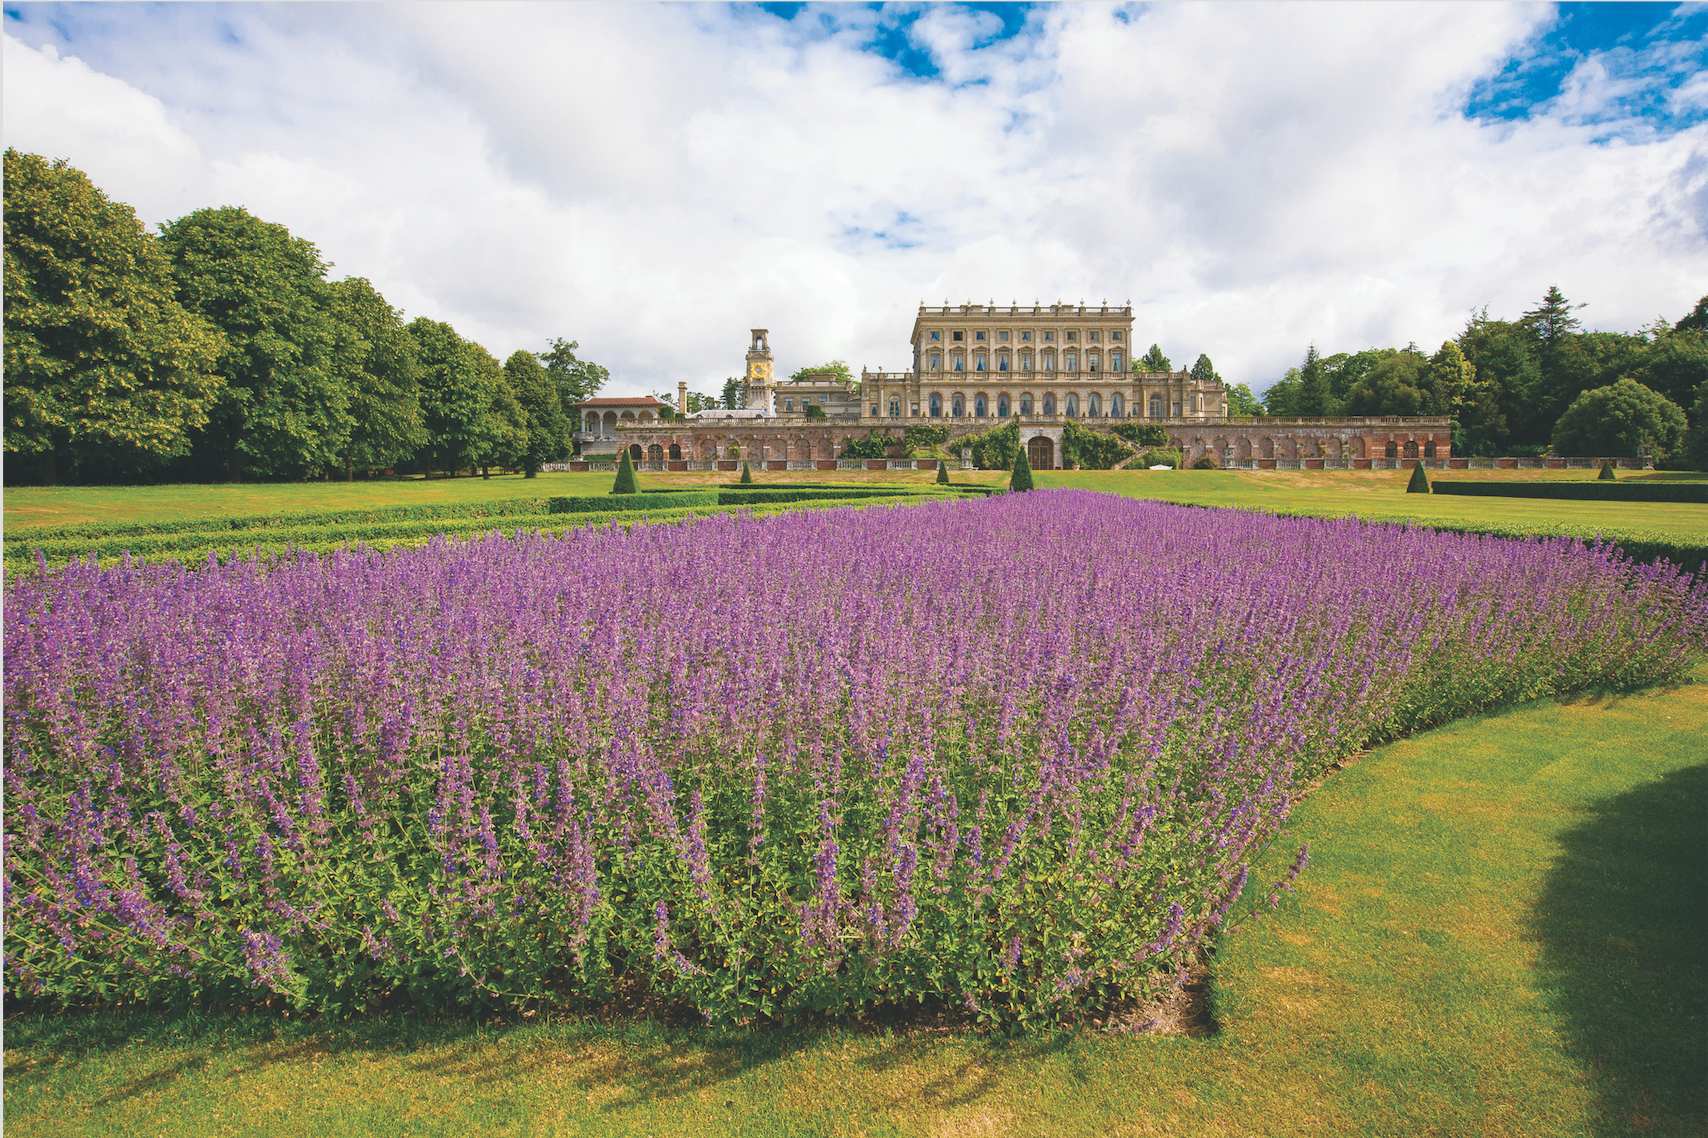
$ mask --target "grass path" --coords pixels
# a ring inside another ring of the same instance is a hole
[[[1221,1030],[1211,1038],[1072,1036],[1021,1041],[902,1034],[743,1032],[569,1023],[516,1025],[376,1019],[338,1028],[258,1017],[14,1016],[6,1023],[5,1104],[8,1135],[606,1135],[1349,1134],[1698,1135],[1708,1131],[1703,826],[1708,810],[1708,666],[1682,687],[1529,706],[1459,723],[1379,750],[1334,777],[1295,813],[1288,841],[1311,841],[1314,862],[1275,914],[1228,940],[1216,961],[1215,1000]]]

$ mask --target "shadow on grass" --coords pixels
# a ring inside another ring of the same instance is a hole
[[[1531,926],[1542,947],[1541,979],[1552,1004],[1565,1021],[1569,1044],[1588,1072],[1601,1109],[1592,1124],[1596,1133],[1708,1133],[1708,963],[1703,954],[1708,928],[1708,766],[1694,766],[1590,806],[1588,819],[1561,835],[1561,850],[1532,913]]]

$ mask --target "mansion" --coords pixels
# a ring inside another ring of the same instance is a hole
[[[1132,305],[967,305],[920,306],[912,329],[910,367],[899,372],[863,368],[857,385],[828,372],[777,381],[767,329],[751,329],[743,376],[744,406],[683,415],[653,396],[593,398],[570,406],[579,419],[577,450],[591,460],[612,459],[620,446],[644,467],[656,469],[730,468],[743,460],[769,469],[833,469],[846,460],[843,452],[855,439],[884,434],[901,453],[904,428],[914,425],[948,428],[951,454],[955,439],[1017,422],[1033,466],[1059,469],[1065,421],[1107,431],[1119,420],[1160,426],[1190,461],[1209,455],[1219,464],[1261,466],[1279,463],[1350,468],[1407,459],[1444,462],[1450,456],[1450,424],[1446,416],[1419,419],[1297,420],[1228,417],[1227,392],[1218,381],[1194,379],[1188,372],[1135,372]],[[676,408],[687,405],[687,384],[680,383]]]

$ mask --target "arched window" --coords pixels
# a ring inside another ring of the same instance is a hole
[[[1117,393],[1111,396],[1110,405],[1110,413],[1111,417],[1118,417],[1122,416],[1124,408],[1124,402],[1121,394]]]
[[[629,456],[632,461],[637,462],[642,461],[642,449],[639,443],[629,446]]]
[[[1405,458],[1414,458],[1418,457],[1418,446],[1416,440],[1409,440],[1405,443],[1404,452]]]
[[[1424,450],[1424,457],[1432,459],[1437,457],[1437,445],[1434,439],[1430,439],[1425,443]]]
[[[901,416],[901,402],[897,399],[892,399],[889,404],[889,417],[893,419],[899,419]]]
[[[1019,413],[1023,415],[1032,415],[1033,401],[1031,394],[1027,393],[1020,396],[1019,409]]]
[[[959,395],[952,396],[951,412],[951,416],[957,418],[965,417],[965,407],[964,398]]]
[[[1160,395],[1152,395],[1149,400],[1149,418],[1160,420],[1163,416],[1163,401]]]
[[[1009,414],[1009,399],[1006,393],[998,396],[997,407],[997,414],[999,418],[1007,418]]]
[[[937,393],[932,393],[929,398],[929,417],[935,418],[942,417],[943,412],[941,395]]]
[[[1068,417],[1077,417],[1079,408],[1077,395],[1069,393],[1065,398],[1064,414]]]
[[[986,416],[987,410],[987,405],[985,396],[981,393],[975,397],[974,406],[974,413],[975,417],[982,418]]]
[[[682,453],[680,444],[672,443],[669,448],[669,461],[682,461]]]
[[[1100,417],[1101,411],[1101,403],[1100,396],[1096,393],[1092,393],[1088,398],[1087,405],[1088,417]]]
[[[1044,396],[1043,401],[1043,414],[1047,416],[1053,416],[1056,412],[1056,403],[1054,393],[1049,393]]]
[[[647,452],[647,458],[649,462],[660,462],[664,461],[664,454],[663,447],[659,444],[655,444],[648,445]]]
[[[1398,457],[1398,450],[1397,443],[1391,439],[1386,443],[1385,450],[1385,457],[1392,459]]]

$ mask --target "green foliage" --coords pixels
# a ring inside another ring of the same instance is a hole
[[[1694,331],[1699,332],[1708,332],[1708,296],[1702,296],[1690,313],[1674,325],[1674,330],[1678,332]]]
[[[1570,335],[1581,330],[1581,322],[1571,313],[1586,306],[1582,303],[1574,305],[1569,302],[1557,286],[1551,284],[1538,308],[1525,312],[1520,323],[1544,345],[1553,345],[1561,343]]]
[[[1299,371],[1299,384],[1295,399],[1292,414],[1305,417],[1333,416],[1339,409],[1337,401],[1333,399],[1330,388],[1328,372],[1314,343],[1308,346],[1306,355]]]
[[[57,483],[60,463],[107,472],[145,469],[188,452],[193,432],[205,426],[224,382],[215,365],[225,345],[216,328],[178,304],[170,262],[127,205],[112,202],[77,169],[8,148],[4,155],[4,446],[7,456],[36,464],[42,481]]]
[[[420,400],[429,443],[420,451],[420,460],[427,474],[435,469],[451,472],[476,465],[491,440],[484,420],[496,394],[495,380],[502,370],[483,366],[491,355],[462,339],[449,324],[420,317],[406,326],[415,346],[420,366]]]
[[[1215,459],[1209,454],[1205,454],[1192,464],[1192,469],[1197,470],[1212,470],[1219,469],[1219,465]]]
[[[741,475],[739,482],[743,485],[752,485],[754,482],[748,462],[744,461],[742,467]]]
[[[947,462],[940,460],[937,464],[935,483],[939,485],[946,485],[950,483]]]
[[[1063,464],[1070,467],[1076,463],[1084,470],[1106,470],[1136,453],[1134,449],[1123,444],[1119,439],[1084,427],[1077,420],[1067,419],[1064,425],[1063,444]]]
[[[1681,450],[1687,427],[1684,411],[1665,397],[1632,379],[1621,379],[1616,383],[1581,394],[1555,424],[1553,436],[1554,453],[1567,456],[1636,456],[1638,446],[1650,446],[1657,467]]]
[[[1600,467],[1600,471],[1598,475],[1598,480],[1605,481],[1615,481],[1617,477],[1612,463],[1608,461],[1603,461]]]
[[[1692,468],[1699,471],[1708,471],[1708,380],[1697,388],[1694,409],[1695,424],[1688,437],[1688,444],[1686,458]]]
[[[333,317],[347,330],[350,349],[341,355],[338,378],[349,394],[349,428],[343,443],[342,465],[346,480],[353,479],[356,471],[384,470],[403,463],[428,441],[419,402],[419,366],[414,343],[397,312],[365,279],[349,278],[330,284]]]
[[[905,428],[903,440],[905,446],[910,449],[923,449],[941,447],[949,440],[951,430],[947,427],[934,427],[923,425],[910,425]]]
[[[1240,383],[1225,386],[1228,402],[1228,413],[1230,417],[1252,417],[1263,416],[1266,412],[1264,405],[1252,392],[1248,384]]]
[[[1424,413],[1424,388],[1429,360],[1412,348],[1392,355],[1376,364],[1367,375],[1350,389],[1344,413],[1355,416],[1417,416]]]
[[[557,390],[559,406],[564,408],[593,397],[609,378],[608,369],[577,357],[578,342],[557,338],[551,341],[546,352],[537,354]]]
[[[1215,370],[1210,357],[1201,353],[1189,371],[1193,380],[1203,383],[1222,384],[1222,379]]]
[[[1669,482],[1620,480],[1612,476],[1612,466],[1604,463],[1597,479],[1578,481],[1467,481],[1435,482],[1435,493],[1465,496],[1581,501],[1609,501],[1708,504],[1708,482]]]
[[[1148,469],[1155,466],[1166,466],[1172,469],[1179,469],[1184,458],[1180,451],[1169,449],[1156,449],[1144,453],[1140,458],[1130,465],[1132,467]]]
[[[638,484],[635,471],[628,451],[624,449],[621,453],[619,466],[611,493],[616,494],[638,494]]]
[[[1164,427],[1157,425],[1148,425],[1132,422],[1119,422],[1112,428],[1115,434],[1138,448],[1154,448],[1167,446],[1168,434]]]
[[[790,382],[798,382],[814,375],[832,374],[836,381],[852,388],[858,385],[847,362],[842,360],[833,360],[823,364],[801,367],[788,377]]]
[[[341,464],[350,427],[348,390],[340,380],[356,350],[349,331],[332,317],[332,294],[324,277],[325,265],[314,245],[235,206],[197,211],[162,227],[161,242],[173,266],[179,303],[217,326],[225,335],[225,348],[216,364],[226,383],[205,431],[194,443],[204,469],[220,469],[234,482],[247,473],[260,477],[301,478]]]
[[[1034,489],[1034,480],[1028,457],[1024,448],[1018,448],[1013,464],[1009,489],[1011,493],[1026,492]]]
[[[1153,343],[1148,351],[1139,359],[1134,362],[1133,370],[1142,373],[1157,372],[1166,373],[1172,371],[1172,366],[1168,357],[1163,354],[1158,344]]]
[[[569,454],[573,424],[562,410],[558,386],[533,353],[517,351],[506,360],[504,366],[505,376],[524,416],[526,436],[517,464],[527,477],[535,477],[543,463],[558,461]]]
[[[1423,463],[1419,460],[1413,467],[1406,488],[1406,494],[1431,494],[1431,485]]]
[[[722,405],[724,409],[733,410],[741,409],[745,404],[746,393],[745,384],[740,380],[734,377],[727,378],[722,390]]]
[[[1708,332],[1684,331],[1659,336],[1626,373],[1681,406],[1690,409],[1693,424],[1703,421],[1694,412],[1696,393],[1708,379]]]
[[[489,393],[489,400],[480,421],[473,461],[486,474],[489,467],[516,469],[523,466],[530,439],[529,421],[502,365],[483,346],[470,342],[467,348],[474,365],[483,378],[483,385]]]
[[[826,415],[823,406],[819,404],[808,403],[805,407],[804,411],[806,419],[825,419]]]
[[[1022,449],[1020,445],[1020,428],[1017,420],[1011,420],[1004,424],[984,433],[961,438],[954,443],[951,450],[971,449],[974,467],[983,470],[1012,470],[1017,456]]]
[[[886,457],[886,448],[894,443],[894,439],[882,434],[871,434],[864,437],[847,440],[840,457],[847,459],[880,459]]]

